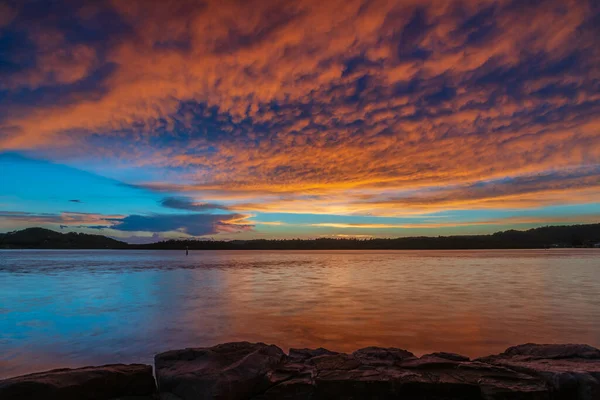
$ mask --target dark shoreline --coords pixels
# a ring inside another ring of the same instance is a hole
[[[395,348],[366,347],[350,354],[333,352],[325,349],[291,349],[287,355],[277,346],[260,343],[236,342],[209,347],[169,351],[155,355],[154,374],[152,366],[140,364],[119,364],[71,369],[60,369],[25,375],[0,381],[0,397],[4,400],[77,400],[185,400],[208,399],[256,400],[279,399],[385,399],[472,400],[528,399],[589,400],[600,399],[600,350],[587,345],[569,344],[527,344],[511,347],[501,354],[474,359],[451,353],[432,353],[417,357],[409,351]]]
[[[0,234],[0,249],[113,249],[150,250],[188,250],[481,250],[571,248],[589,248],[600,247],[600,224],[561,226],[549,226],[522,231],[516,230],[502,231],[487,235],[426,236],[412,237],[359,239],[347,238],[286,239],[261,239],[224,241],[202,240],[172,240],[146,244],[129,244],[105,236],[76,233],[63,233],[41,228],[29,228],[19,231]]]

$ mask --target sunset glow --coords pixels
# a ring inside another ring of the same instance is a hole
[[[97,233],[134,243],[185,237],[225,239],[320,237],[383,237],[482,233],[555,224],[591,223],[600,221],[600,7],[596,1],[449,0],[411,1],[308,0],[94,1],[20,2],[0,0],[0,232],[40,225],[55,230]]]

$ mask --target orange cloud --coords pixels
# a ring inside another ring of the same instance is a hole
[[[389,224],[371,224],[351,223],[347,224],[343,223],[322,223],[310,224],[310,226],[349,229],[413,229],[424,228],[429,229],[455,227],[461,227],[493,225],[508,225],[531,224],[535,225],[565,223],[587,223],[598,220],[598,215],[578,215],[580,216],[556,217],[513,217],[476,221],[460,222],[454,221],[434,223],[421,222],[417,223]]]
[[[72,228],[77,227],[81,227],[112,224],[109,222],[114,219],[124,218],[120,215],[107,215],[91,213],[63,212],[57,214],[49,213],[34,213],[14,211],[0,211],[0,220],[1,224],[4,229],[16,229],[21,228],[24,221],[33,225],[43,225],[50,224],[56,226],[64,226]]]
[[[36,29],[25,29],[27,9],[17,9],[0,23],[16,31],[26,31],[34,49],[35,66],[17,71],[1,84],[10,94],[23,90],[46,90],[61,101],[20,104],[15,100],[0,121],[0,149],[49,151],[67,157],[101,157],[125,160],[141,168],[151,166],[173,171],[165,185],[154,181],[146,185],[231,199],[232,208],[242,211],[273,210],[286,212],[371,213],[406,214],[457,208],[527,207],[599,200],[595,175],[527,185],[506,184],[500,189],[478,188],[477,184],[509,177],[516,179],[559,170],[597,166],[600,159],[600,52],[592,2],[571,0],[528,3],[509,1],[296,1],[179,1],[175,3],[138,1],[85,3],[72,12],[79,24],[94,26],[106,12],[124,28],[109,32],[101,43],[74,37],[51,18],[41,17]]]

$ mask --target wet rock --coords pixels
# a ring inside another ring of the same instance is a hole
[[[304,360],[315,357],[325,355],[334,355],[339,353],[328,350],[323,348],[311,349],[303,348],[305,349],[300,349],[290,348],[289,353],[289,358],[296,360]]]
[[[149,399],[155,394],[156,389],[151,366],[138,364],[125,365],[121,364],[89,367],[74,369],[59,369],[27,375],[0,381],[0,399],[5,400],[90,400],[129,399]]]
[[[395,348],[367,347],[356,351],[351,355],[355,358],[368,365],[392,365],[395,363],[409,359],[415,359],[414,354],[406,350]]]
[[[406,368],[415,369],[425,369],[448,368],[452,368],[464,362],[465,361],[458,361],[446,358],[442,358],[437,356],[433,354],[428,354],[430,355],[425,355],[420,358],[410,359],[405,361],[401,363],[402,367]]]
[[[290,400],[302,400],[315,398],[314,397],[315,386],[314,381],[310,375],[303,375],[305,376],[293,377],[279,382],[273,385],[263,393],[254,397],[253,400],[281,399]]]
[[[500,366],[543,379],[547,385],[554,399],[565,400],[589,400],[600,399],[600,350],[587,345],[571,344],[552,344],[546,345],[526,344],[509,348],[505,352],[498,355],[485,357],[478,360],[486,363]]]
[[[503,367],[470,360],[466,357],[448,353],[434,353],[418,358],[406,350],[391,348],[368,347],[349,354],[328,352],[324,349],[293,351],[270,375],[270,384],[268,389],[252,398],[256,400],[287,399],[291,400],[310,399],[314,400],[337,399],[410,399],[447,400],[453,399],[470,400],[498,400],[519,399],[542,400],[550,399],[550,394],[544,381],[539,378]]]
[[[517,358],[524,360],[543,359],[600,359],[600,350],[588,345],[582,344],[537,344],[529,343],[508,348],[505,352],[497,356],[491,356],[496,358],[500,357],[516,359]]]
[[[159,391],[177,396],[184,400],[192,399],[196,400],[207,399],[247,399],[266,391],[272,383],[269,376],[287,357],[278,347],[261,343],[238,342],[223,344],[207,348],[199,348],[169,351],[155,356],[155,370]]]
[[[156,394],[150,366],[139,365],[114,365],[76,369],[57,370],[15,378],[0,382],[0,396],[2,400],[25,399],[152,400],[245,399],[262,400],[281,399],[296,400],[357,399],[454,400],[600,400],[600,351],[587,345],[541,345],[529,344],[511,347],[503,353],[474,360],[454,353],[433,353],[418,357],[408,351],[395,348],[366,347],[349,354],[332,352],[325,349],[291,349],[288,357],[278,347],[261,343],[225,343],[212,347],[171,351],[155,356],[155,369],[160,394]]]
[[[421,357],[434,357],[447,360],[454,361],[470,361],[469,357],[453,353],[441,352],[435,352],[433,353],[427,354]]]
[[[361,366],[361,362],[355,358],[350,355],[344,354],[336,354],[334,355],[325,355],[312,358],[307,361],[310,365],[314,365],[317,371],[345,370],[350,370],[355,369]]]

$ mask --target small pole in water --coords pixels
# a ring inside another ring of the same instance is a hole
[[[186,246],[186,257],[188,255],[189,251],[188,250],[188,246]]]

